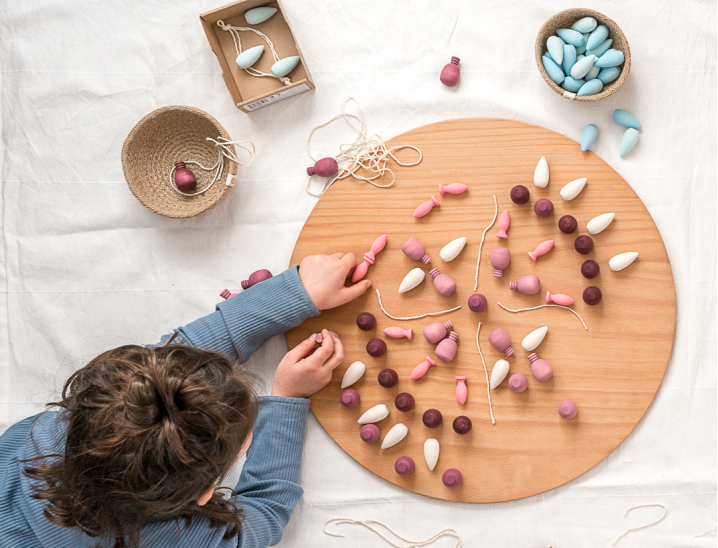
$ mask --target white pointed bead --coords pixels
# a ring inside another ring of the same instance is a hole
[[[638,252],[627,252],[615,256],[609,260],[609,266],[612,271],[619,271],[624,269],[634,262],[638,256]]]
[[[384,404],[379,404],[367,410],[358,420],[358,424],[367,424],[379,422],[385,418],[389,415],[389,408]]]
[[[408,433],[408,427],[402,423],[398,423],[391,428],[386,435],[381,445],[381,449],[386,449],[391,447],[395,445],[404,439]]]
[[[360,361],[355,361],[348,367],[343,377],[341,384],[341,388],[344,389],[350,386],[356,382],[364,375],[366,368],[365,364]]]
[[[549,181],[549,168],[545,157],[541,157],[536,167],[534,175],[534,183],[536,187],[540,188],[544,188],[548,185]]]
[[[492,370],[490,380],[490,385],[491,389],[497,388],[506,377],[509,371],[509,362],[503,359],[499,359],[495,364]]]
[[[427,465],[431,471],[433,471],[438,461],[440,450],[440,445],[438,440],[434,438],[430,438],[425,441],[424,446],[424,454]]]
[[[255,25],[260,24],[270,18],[278,11],[277,8],[265,6],[249,9],[245,14],[245,19],[247,23],[251,25]]]
[[[615,213],[607,213],[598,216],[590,220],[587,225],[587,229],[589,233],[593,235],[597,234],[601,232],[611,224],[615,217]]]
[[[535,330],[530,333],[524,338],[522,342],[522,346],[527,352],[531,352],[537,348],[541,343],[544,339],[546,335],[548,330],[548,326],[544,326]]]
[[[423,282],[426,275],[424,271],[420,268],[414,268],[405,276],[399,287],[398,292],[403,293],[407,292],[416,287]]]
[[[456,258],[466,245],[467,239],[466,237],[462,237],[454,240],[445,245],[441,250],[439,254],[442,259],[446,262],[449,262]]]
[[[264,45],[260,45],[248,49],[241,53],[236,59],[236,63],[240,69],[246,69],[254,65],[262,55],[264,51]]]
[[[562,198],[566,201],[572,200],[578,196],[585,186],[587,182],[587,178],[579,178],[567,184],[560,190],[560,194]]]

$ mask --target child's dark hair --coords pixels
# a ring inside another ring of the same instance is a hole
[[[123,346],[103,353],[72,375],[64,385],[61,401],[51,404],[64,408],[60,412],[68,427],[64,453],[36,457],[24,473],[39,482],[33,498],[48,501],[45,516],[58,527],[80,527],[89,535],[114,540],[115,547],[137,546],[140,530],[150,522],[204,516],[210,520],[212,526],[228,525],[225,539],[239,534],[242,517],[241,510],[216,492],[205,506],[195,502],[218,479],[226,475],[251,432],[255,415],[254,396],[251,379],[221,354],[177,344],[162,347]]]

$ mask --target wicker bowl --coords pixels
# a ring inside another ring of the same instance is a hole
[[[158,214],[173,218],[191,218],[212,209],[222,202],[231,193],[232,187],[225,184],[230,174],[237,175],[237,165],[225,160],[222,172],[216,181],[206,193],[191,197],[179,194],[170,183],[170,173],[176,161],[194,160],[206,167],[214,166],[218,159],[219,151],[212,142],[206,141],[207,136],[216,139],[220,136],[230,140],[228,133],[212,116],[201,110],[186,106],[169,106],[155,110],[138,122],[125,140],[122,151],[122,164],[126,180],[132,193],[148,209]],[[188,165],[197,179],[197,190],[208,187],[215,173],[202,170],[194,165]]]
[[[584,17],[593,17],[598,23],[606,26],[609,31],[608,38],[613,40],[611,48],[623,52],[625,60],[618,78],[605,86],[600,93],[588,96],[575,96],[573,100],[582,102],[597,101],[613,94],[621,87],[628,77],[631,63],[631,58],[629,45],[624,34],[615,22],[597,11],[581,8],[572,8],[558,13],[545,22],[538,34],[535,44],[535,51],[536,63],[543,78],[552,90],[563,96],[566,91],[550,79],[545,70],[541,61],[543,55],[547,50],[546,40],[560,28],[569,28],[578,20]]]

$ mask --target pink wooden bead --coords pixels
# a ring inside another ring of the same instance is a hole
[[[225,300],[235,296],[237,294],[235,293],[229,293],[231,292],[227,289],[224,289],[220,294],[220,298],[221,296]]]
[[[510,290],[517,290],[524,294],[537,294],[540,290],[540,281],[538,277],[534,275],[522,276],[517,282],[512,280],[509,284]]]
[[[517,373],[512,375],[509,379],[508,383],[509,387],[513,392],[520,393],[526,390],[528,386],[528,381],[525,375]]]
[[[374,424],[367,424],[361,427],[360,436],[363,441],[370,444],[375,442],[379,439],[380,435],[380,431],[378,427]]]
[[[528,252],[528,254],[533,261],[535,262],[539,256],[545,255],[547,253],[553,248],[554,244],[554,240],[548,240],[539,244],[533,252]]]
[[[458,403],[462,405],[466,402],[468,391],[465,382],[468,376],[454,376],[457,381],[456,391],[456,395]]]
[[[447,333],[453,328],[453,324],[449,319],[445,323],[435,322],[425,327],[423,331],[423,335],[430,344],[435,344],[445,338]]]
[[[415,465],[414,460],[407,456],[402,456],[397,459],[395,463],[395,471],[401,476],[407,476],[412,474],[415,469]]]
[[[460,60],[457,56],[452,56],[451,62],[446,65],[442,70],[440,76],[440,81],[445,85],[449,87],[453,87],[458,83],[460,76],[460,70],[458,66]]]
[[[330,177],[334,175],[338,172],[338,165],[335,159],[330,157],[326,157],[328,158],[323,158],[316,162],[314,166],[307,168],[307,174],[310,176],[317,175],[323,177]]]
[[[414,212],[413,215],[416,219],[424,216],[428,214],[432,210],[434,206],[438,206],[440,205],[437,199],[432,195],[430,200],[419,205]]]
[[[344,407],[351,408],[356,407],[360,402],[360,396],[358,392],[354,389],[349,388],[343,391],[340,397],[341,402]]]
[[[574,299],[569,296],[562,294],[551,294],[548,290],[544,301],[548,304],[552,301],[557,304],[567,306],[574,304]]]
[[[246,290],[250,287],[268,279],[272,278],[272,274],[269,270],[265,269],[261,269],[251,274],[248,279],[241,282],[241,287]]]
[[[508,239],[508,236],[506,232],[509,228],[510,224],[510,215],[508,210],[504,210],[501,215],[499,219],[499,231],[496,237],[501,238]]]
[[[514,353],[514,349],[511,346],[510,338],[507,332],[502,328],[496,328],[489,334],[488,339],[490,343],[495,348],[500,351],[505,352],[506,356],[510,356]]]
[[[425,249],[423,245],[418,240],[414,238],[410,238],[402,247],[402,251],[410,258],[413,260],[420,260],[423,264],[427,264],[430,260],[429,256],[425,254]]]
[[[457,333],[452,331],[447,338],[443,339],[438,345],[435,351],[436,356],[444,362],[448,362],[452,361],[456,354],[457,350],[457,342],[459,337]]]
[[[429,367],[437,363],[429,356],[427,356],[425,361],[415,367],[412,372],[410,376],[411,380],[415,380],[421,377],[428,371]]]
[[[445,297],[451,296],[456,291],[456,282],[447,274],[441,274],[438,269],[435,268],[430,271],[430,275],[434,278],[434,286],[439,294]]]
[[[441,184],[439,186],[440,195],[447,193],[457,195],[455,194],[460,194],[467,191],[469,187],[467,185],[459,183],[453,183],[445,186]]]
[[[503,270],[508,267],[511,257],[510,251],[506,248],[500,247],[496,247],[492,249],[490,258],[492,266],[495,269],[493,275],[496,277],[503,277]]]
[[[388,327],[383,330],[384,334],[392,338],[400,338],[405,337],[410,340],[412,339],[413,335],[413,327],[406,330],[402,328],[398,327]]]
[[[196,179],[192,171],[185,167],[185,162],[179,161],[175,163],[176,168],[174,174],[174,179],[176,187],[182,192],[189,193],[195,190],[196,186]]]
[[[463,479],[461,473],[458,469],[452,468],[445,471],[442,477],[442,481],[445,486],[449,488],[455,488],[461,485]]]
[[[560,416],[565,419],[569,420],[575,417],[577,413],[577,407],[576,403],[569,399],[561,402],[558,407],[558,411]]]
[[[531,372],[538,382],[547,382],[553,375],[553,370],[550,364],[544,360],[539,358],[535,352],[527,356],[531,363]]]
[[[363,278],[366,274],[369,266],[374,264],[376,255],[383,250],[387,242],[387,235],[385,234],[376,239],[373,243],[369,252],[364,254],[364,262],[356,267],[352,276],[352,282],[356,283]]]

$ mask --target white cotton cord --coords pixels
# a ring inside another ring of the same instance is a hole
[[[320,197],[337,181],[351,176],[357,180],[369,183],[379,188],[390,188],[394,183],[396,178],[392,169],[387,166],[388,160],[392,160],[400,166],[409,167],[419,164],[422,159],[422,153],[417,147],[410,145],[400,145],[388,148],[378,135],[367,136],[367,129],[362,112],[357,101],[352,97],[345,97],[340,103],[340,113],[326,122],[315,127],[310,133],[307,141],[308,155],[312,161],[317,162],[311,151],[311,140],[315,132],[339,119],[344,119],[347,123],[357,134],[353,142],[340,145],[340,153],[334,157],[338,162],[343,161],[344,166],[334,175],[326,179],[323,186],[319,192],[313,192],[310,187],[314,175],[308,177],[305,189],[307,193],[315,197]],[[414,149],[418,154],[418,160],[414,162],[400,162],[394,153],[406,148]],[[388,184],[380,184],[374,181],[387,173],[391,173],[392,179]],[[346,104],[351,101],[355,103],[359,116],[345,111]],[[362,168],[374,174],[370,176],[362,176],[358,172]],[[358,122],[357,126],[354,121]]]
[[[476,337],[476,342],[477,346],[483,365],[484,371],[485,371],[487,390],[489,406],[492,424],[496,424],[492,408],[492,405],[490,389],[490,383],[487,369],[484,357],[480,347],[479,339],[479,335],[481,326],[481,322],[479,322],[478,325]]]
[[[494,224],[496,220],[498,212],[498,207],[497,202],[495,194],[493,197],[495,204],[495,213],[492,222],[485,229],[482,235],[478,256],[477,261],[476,268],[475,281],[474,292],[476,292],[478,287],[478,282],[480,263],[485,236],[487,232]]]
[[[327,528],[330,523],[341,524],[356,524],[365,527],[375,533],[390,545],[396,548],[418,548],[428,545],[445,536],[457,538],[454,548],[461,548],[461,538],[455,529],[447,528],[425,540],[419,541],[412,541],[401,536],[395,532],[385,524],[381,522],[373,520],[359,520],[348,518],[333,518],[326,521],[324,525],[323,531],[326,535],[336,537],[345,538],[344,532],[331,533]],[[376,525],[383,527],[392,535],[407,544],[402,545],[396,543],[382,532],[371,526]]]
[[[699,535],[694,536],[694,538],[699,538],[705,536],[714,531],[717,529],[718,529],[718,527],[713,527],[713,528]]]
[[[444,314],[452,312],[460,309],[462,307],[460,305],[454,308],[437,312],[432,312],[417,316],[405,317],[396,317],[388,313],[383,306],[380,293],[378,289],[376,289],[376,292],[382,312],[386,315],[392,319],[400,321],[404,321],[420,319],[429,316],[435,316]]]
[[[658,519],[644,525],[636,527],[631,528],[627,530],[615,539],[609,544],[609,548],[615,546],[620,540],[622,538],[631,532],[640,530],[654,525],[662,521],[666,517],[667,513],[667,509],[663,504],[657,503],[650,504],[642,504],[633,506],[624,512],[624,517],[626,517],[630,511],[638,508],[645,507],[660,507],[664,510],[662,515]]]
[[[270,49],[276,64],[280,59],[271,40],[263,33],[255,29],[248,27],[236,27],[225,23],[221,20],[217,20],[217,25],[225,31],[228,31],[232,37],[238,57],[243,51],[241,43],[241,38],[239,32],[252,32],[261,37],[266,42]],[[257,77],[267,77],[276,78],[286,85],[291,84],[291,80],[287,77],[277,77],[272,74],[265,73],[249,66],[245,71],[252,76]]]
[[[586,324],[580,315],[574,310],[568,307],[562,305],[552,304],[548,304],[540,305],[535,307],[519,309],[510,309],[498,302],[497,304],[505,310],[509,312],[516,313],[526,311],[534,310],[547,307],[556,307],[564,309],[569,311],[576,315],[582,323],[585,330],[589,330]]]

